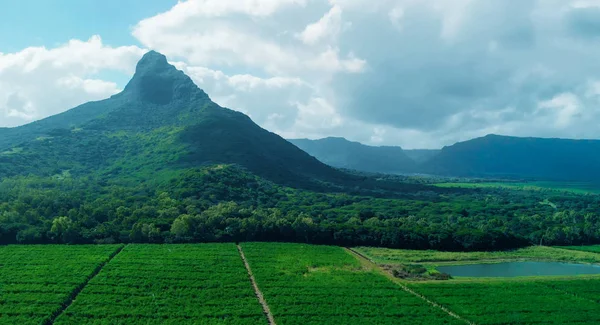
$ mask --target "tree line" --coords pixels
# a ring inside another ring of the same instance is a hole
[[[236,167],[224,166],[185,170],[171,175],[159,183],[120,181],[98,178],[43,178],[35,176],[13,178],[0,182],[0,244],[21,244],[63,243],[71,244],[128,242],[139,243],[266,241],[300,242],[349,246],[360,245],[418,249],[461,250],[501,250],[536,244],[555,245],[591,244],[600,242],[600,196],[546,191],[520,191],[504,189],[431,189],[425,192],[420,184],[416,191],[407,190],[396,198],[348,194],[352,192],[320,193],[283,187],[264,180]]]

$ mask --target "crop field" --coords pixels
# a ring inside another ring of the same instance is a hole
[[[463,318],[478,325],[531,324],[600,324],[600,278],[594,277],[565,276],[560,278],[535,277],[480,279],[465,278],[446,281],[407,281],[397,280],[428,299],[444,307]],[[593,248],[585,248],[580,251],[551,247],[535,246],[507,252],[449,252],[405,250],[361,247],[355,250],[379,264],[392,265],[400,264],[407,265],[415,263],[432,266],[450,264],[492,263],[497,262],[523,260],[600,263],[600,254],[591,252]]]
[[[269,324],[236,244],[132,245],[76,246],[0,246],[0,324],[51,325],[136,325],[181,324],[234,325]],[[520,324],[600,324],[600,276],[521,277],[517,280],[480,278],[410,281],[386,275],[378,266],[339,247],[276,243],[243,243],[241,247],[270,311],[278,325],[365,324],[406,324],[425,325],[460,324],[497,325]],[[434,266],[440,263],[468,263],[485,260],[490,262],[517,259],[539,259],[600,262],[599,246],[577,247],[568,248],[532,247],[510,252],[488,252],[460,253],[359,248],[355,250],[381,264],[422,263]]]
[[[95,246],[66,246],[48,245],[46,246],[0,246],[0,324],[18,324],[22,325],[45,324],[53,319],[82,287],[86,282],[121,246],[117,245]]]
[[[440,187],[478,188],[500,188],[516,190],[528,190],[535,191],[552,190],[564,192],[568,192],[578,194],[600,194],[600,184],[587,183],[583,182],[553,182],[534,181],[530,182],[484,182],[478,183],[474,182],[454,183],[438,183],[433,185]]]
[[[590,252],[596,253],[600,253],[600,245],[593,245],[591,246],[571,246],[559,247],[559,248],[577,251]]]
[[[56,321],[55,325],[77,324],[81,325],[92,324],[96,325],[139,324],[267,324],[267,320],[253,290],[247,271],[234,244],[199,244],[195,245],[129,245],[107,265],[103,269],[84,289],[74,302]]]
[[[600,252],[600,246],[578,246],[567,249],[558,247],[535,246],[510,251],[494,252],[445,252],[429,250],[410,250],[379,248],[361,247],[354,249],[379,264],[402,264],[406,263],[437,264],[464,264],[488,262],[523,260],[551,261],[593,263],[600,264],[600,254],[593,253],[595,249]]]
[[[552,281],[508,282],[482,282],[412,283],[408,284],[412,289],[466,319],[479,325],[530,324],[600,324],[600,303],[592,299],[593,292],[589,290],[584,293],[580,290],[587,286],[594,288],[596,294],[600,289],[600,280],[574,280],[559,282]],[[560,287],[560,290],[552,286]]]
[[[448,324],[465,324],[417,297],[407,292],[378,272],[367,269],[354,257],[339,247],[270,243],[249,243],[242,246],[257,282],[263,293],[278,324],[288,325],[357,324],[421,324],[425,325]]]
[[[579,279],[577,280],[558,280],[545,282],[543,283],[553,288],[562,292],[592,301],[600,304],[600,279]]]

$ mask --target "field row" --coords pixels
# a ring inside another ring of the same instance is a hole
[[[99,268],[113,256],[122,247],[117,245],[107,245],[105,246],[78,246],[74,247],[62,246],[0,246],[0,324],[40,325],[50,321],[61,312],[64,307],[86,283]]]
[[[562,248],[575,251],[588,252],[596,253],[600,253],[600,245],[593,245],[591,246],[574,246],[560,247]]]
[[[0,324],[47,324],[53,320],[55,325],[163,324],[269,324],[235,244],[199,244],[191,245],[68,246],[0,246]],[[241,245],[257,282],[278,325],[347,324],[465,324],[441,309],[406,291],[371,265],[363,263],[340,247],[274,243],[246,243]],[[574,277],[570,280],[549,280],[489,281],[485,280],[401,282],[417,293],[470,321],[480,325],[537,324],[600,324],[600,279]],[[423,252],[401,257],[402,251],[382,250],[380,257],[409,260],[465,258],[469,256],[453,253]],[[558,249],[550,252],[560,255],[566,253],[600,255],[595,253]],[[533,254],[533,250],[523,250],[516,255],[524,256]],[[373,249],[362,249],[366,253],[374,253]]]
[[[315,324],[424,324],[432,325],[441,324],[464,324],[415,296],[408,293],[379,273],[362,267],[358,260],[339,247],[328,247],[292,244],[262,243],[249,243],[242,246],[258,283],[278,324]]]
[[[530,324],[600,324],[600,305],[597,300],[600,292],[600,280],[574,280],[573,281],[549,282],[540,281],[534,282],[492,282],[414,283],[408,284],[412,289],[467,319],[479,325]]]
[[[73,303],[57,321],[56,325],[77,324],[262,324],[266,324],[266,318],[251,286],[250,280],[235,245],[231,244],[204,244],[200,245],[167,245],[159,246],[129,245],[89,283]]]

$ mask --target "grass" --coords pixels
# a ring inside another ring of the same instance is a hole
[[[360,247],[355,249],[379,264],[412,264],[416,263],[428,265],[445,265],[450,264],[455,265],[481,263],[496,263],[508,261],[520,261],[524,260],[547,261],[574,262],[581,263],[600,264],[600,254],[595,254],[588,251],[577,251],[545,246],[533,246],[511,251],[485,252],[445,252],[429,250],[407,250],[382,248]]]
[[[597,295],[600,291],[600,280],[575,280],[568,282],[545,281],[497,282],[435,282],[419,283],[415,282],[407,284],[412,290],[449,309],[464,318],[479,325],[522,324],[570,324],[591,325],[600,323],[600,305],[588,296],[597,299]],[[579,296],[581,288],[587,288],[584,296]]]
[[[405,291],[367,263],[362,263],[351,254],[339,247],[272,243],[249,243],[241,244],[258,284],[262,291],[278,324],[300,325],[345,324],[351,325],[374,324],[412,324],[417,325],[464,324],[413,295]]]
[[[433,185],[435,186],[449,188],[497,188],[517,190],[542,191],[552,190],[577,194],[600,194],[600,185],[591,183],[579,182],[560,182],[538,181],[531,182],[492,182],[472,183],[468,182],[460,183],[438,183]]]
[[[570,250],[587,252],[600,253],[600,245],[594,245],[590,246],[561,246],[557,247],[560,248]]]
[[[88,325],[151,324],[268,324],[235,244],[133,245],[127,246],[100,270],[100,266],[122,246],[118,245],[90,246],[0,246],[0,324],[42,324],[59,315],[54,325],[76,324]],[[473,278],[444,281],[407,281],[394,278],[375,264],[340,247],[277,243],[241,243],[258,284],[278,324],[295,325],[347,324],[413,324],[418,325],[465,324],[441,310],[441,306],[463,318],[480,325],[521,324],[600,324],[600,277],[563,276],[559,277]],[[422,264],[432,267],[436,265],[529,260],[600,263],[600,245],[595,246],[555,247],[535,246],[507,252],[451,252],[421,251],[360,247],[355,250],[380,264]],[[402,288],[408,288],[436,305],[431,304]],[[72,304],[62,312],[75,293],[79,292]]]
[[[55,315],[58,315],[93,273],[119,249],[121,245],[89,246],[66,246],[50,245],[42,246],[35,245],[31,246],[0,246],[0,324],[45,324],[51,321]]]
[[[55,323],[56,325],[81,324],[225,324],[245,325],[266,323],[266,319],[252,288],[246,269],[234,244],[199,244],[195,245],[129,245],[107,265],[102,270],[84,289],[75,301]]]

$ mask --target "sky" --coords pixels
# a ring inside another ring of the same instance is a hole
[[[0,127],[15,127],[59,113],[88,101],[106,98],[122,90],[133,73],[137,62],[150,48],[166,55],[171,63],[185,72],[220,105],[246,113],[259,125],[286,138],[317,138],[336,136],[372,145],[397,145],[407,148],[436,148],[492,133],[501,135],[600,139],[600,4],[600,0],[174,0],[54,0],[0,0]]]

